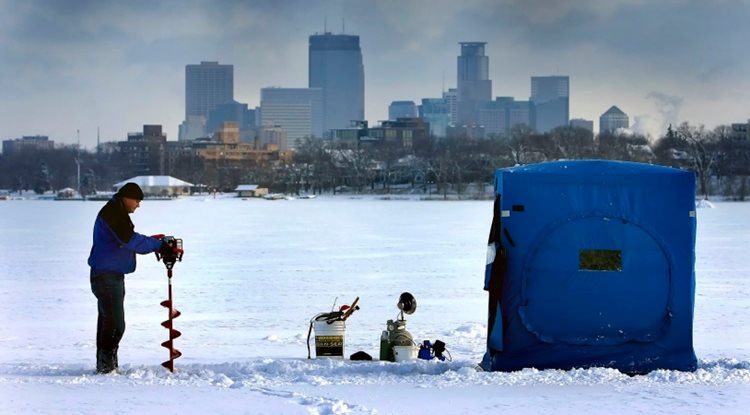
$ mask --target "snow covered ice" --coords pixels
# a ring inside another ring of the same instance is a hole
[[[630,377],[611,369],[527,370],[511,373],[486,373],[475,370],[485,347],[487,294],[482,290],[487,236],[492,214],[492,201],[448,202],[339,197],[298,200],[265,201],[233,198],[192,197],[173,201],[145,201],[132,218],[140,234],[164,233],[185,239],[185,259],[174,267],[174,306],[182,312],[174,326],[184,334],[174,342],[184,355],[175,361],[176,373],[168,373],[160,365],[168,356],[161,344],[168,332],[160,325],[167,313],[159,304],[167,295],[166,269],[151,255],[138,257],[138,270],[126,277],[126,331],[120,349],[120,374],[94,375],[96,300],[90,290],[87,264],[93,221],[103,202],[0,201],[0,413],[175,413],[324,414],[549,413],[745,413],[750,401],[750,203],[713,203],[714,208],[698,208],[694,342],[700,368],[695,372],[655,371],[647,375]],[[363,350],[377,358],[380,332],[397,313],[396,300],[403,290],[415,294],[418,310],[407,318],[407,328],[417,341],[443,339],[454,361],[358,362],[307,358],[306,332],[311,316],[360,297],[360,310],[347,320],[345,356]]]

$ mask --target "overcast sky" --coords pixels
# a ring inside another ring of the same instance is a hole
[[[102,141],[124,140],[128,132],[140,131],[143,124],[162,124],[170,140],[177,140],[178,125],[184,119],[184,66],[206,60],[234,65],[235,99],[252,107],[259,105],[260,88],[269,86],[308,87],[308,35],[323,32],[325,20],[329,32],[360,35],[365,71],[366,118],[372,123],[386,118],[390,101],[439,97],[444,88],[456,87],[456,59],[461,41],[486,41],[494,96],[513,96],[519,100],[529,99],[531,75],[570,75],[570,117],[594,120],[615,104],[644,130],[656,135],[667,122],[687,122],[712,126],[750,120],[750,0],[371,0],[353,1],[127,0],[0,0],[0,140],[41,133],[58,142],[74,143],[79,129],[82,146],[93,147],[99,125]]]

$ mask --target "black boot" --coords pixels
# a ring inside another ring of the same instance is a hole
[[[104,374],[112,372],[116,369],[116,352],[98,349],[97,352],[97,362],[96,369],[98,374]]]

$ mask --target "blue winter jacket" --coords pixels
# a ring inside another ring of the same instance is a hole
[[[115,196],[100,210],[95,222],[93,232],[93,243],[88,261],[89,265],[94,273],[111,272],[126,274],[134,272],[136,265],[135,254],[147,254],[158,250],[161,245],[161,241],[135,232],[133,224],[127,212],[119,199]]]

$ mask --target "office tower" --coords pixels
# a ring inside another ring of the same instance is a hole
[[[278,126],[284,129],[287,135],[287,143],[290,149],[295,149],[299,141],[305,137],[321,137],[323,130],[323,109],[322,90],[318,88],[274,88],[261,88],[261,102],[260,109],[262,126]]]
[[[208,120],[210,113],[216,106],[233,100],[233,65],[223,65],[216,62],[201,62],[200,65],[191,64],[186,66],[185,73],[185,120],[188,120],[190,116],[201,116]]]
[[[255,121],[255,109],[248,109],[248,104],[231,101],[216,106],[210,113],[209,117],[206,123],[206,132],[213,133],[220,129],[225,122],[236,122],[240,130],[243,142],[253,142],[255,135],[254,130],[256,126]]]
[[[418,117],[416,105],[413,101],[392,101],[389,107],[388,114],[389,112],[389,120],[394,121],[400,118],[414,118]]]
[[[509,133],[516,125],[525,125],[530,128],[531,124],[531,105],[530,101],[514,101],[511,106],[509,112]]]
[[[430,134],[436,137],[446,137],[447,126],[451,124],[451,119],[449,101],[445,98],[423,98],[419,107],[419,116],[430,125]]]
[[[193,140],[197,138],[201,138],[206,136],[206,118],[202,116],[191,115],[179,125],[178,136],[178,141]]]
[[[447,92],[443,92],[443,97],[447,102],[449,107],[450,121],[450,125],[456,125],[458,118],[457,114],[457,110],[458,92],[456,88],[450,88]]]
[[[493,101],[487,101],[480,104],[479,117],[479,124],[484,126],[486,135],[504,135],[509,129],[509,110],[510,105],[513,101],[513,97],[498,97]]]
[[[619,128],[629,128],[629,118],[625,113],[616,106],[612,106],[604,113],[600,116],[599,123],[599,133],[610,133],[615,132]]]
[[[730,127],[731,131],[730,130],[730,135],[731,139],[736,140],[746,140],[750,141],[750,120],[746,123],[732,123]]]
[[[27,149],[44,150],[52,150],[54,147],[54,140],[49,140],[48,136],[35,135],[37,136],[23,136],[22,138],[3,140],[2,145],[2,154],[6,157],[11,157],[18,153]]]
[[[514,126],[521,124],[530,125],[530,105],[529,101],[515,101],[513,97],[496,97],[495,101],[490,101],[481,103],[479,120],[481,125],[485,127],[485,134],[490,135],[508,135]]]
[[[570,126],[574,128],[581,128],[593,133],[593,122],[592,120],[580,119],[571,119],[570,122]]]
[[[491,81],[489,77],[489,58],[485,54],[485,48],[486,42],[460,42],[461,48],[461,54],[457,59],[457,84],[458,88],[457,111],[457,124],[464,125],[479,123],[479,112],[480,102],[491,101],[492,89]]]
[[[287,133],[283,128],[275,126],[261,126],[258,137],[262,148],[268,150],[273,149],[273,145],[278,149],[288,149],[287,140]]]
[[[532,127],[538,132],[543,133],[548,132],[556,127],[569,125],[569,76],[537,76],[531,78],[531,95],[530,99],[532,106]]]
[[[364,68],[358,35],[337,35],[326,32],[322,34],[314,34],[309,37],[309,87],[322,89],[323,115],[323,131],[326,132],[332,129],[347,128],[351,126],[352,121],[364,120]]]
[[[162,175],[166,174],[166,134],[162,132],[162,125],[143,125],[143,132],[128,133],[127,141],[118,142],[118,146],[124,157],[126,163],[125,168],[125,172],[127,176],[150,175]]]

